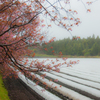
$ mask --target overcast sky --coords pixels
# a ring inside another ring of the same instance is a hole
[[[86,38],[93,35],[94,34],[96,35],[94,36],[99,36],[100,38],[100,0],[98,0],[91,5],[86,7],[91,9],[91,12],[89,13],[87,13],[87,11],[82,3],[77,0],[71,0],[71,7],[73,10],[77,10],[78,12],[77,17],[79,17],[82,23],[78,26],[73,27],[73,31],[71,32],[73,36],[80,36],[82,38]],[[71,37],[71,34],[64,29],[61,28],[57,26],[53,25],[51,29],[49,31],[49,36],[52,37],[56,37],[57,40],[62,39],[69,37]],[[89,0],[91,1],[93,0]]]

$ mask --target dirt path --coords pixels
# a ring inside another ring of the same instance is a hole
[[[8,94],[11,100],[46,100],[43,98],[30,88],[29,87],[24,84],[26,83],[24,83],[19,79],[10,78],[12,79],[8,78],[7,78],[4,80],[4,84],[7,90],[8,90]]]

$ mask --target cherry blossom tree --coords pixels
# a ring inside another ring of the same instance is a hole
[[[25,0],[0,0],[0,71],[3,75],[4,73],[4,77],[12,75],[12,74],[16,77],[18,77],[17,73],[20,72],[24,74],[25,76],[32,76],[34,80],[34,78],[36,78],[33,74],[33,77],[31,74],[31,72],[50,71],[55,71],[59,72],[61,70],[59,69],[61,65],[65,64],[67,67],[72,65],[73,64],[78,63],[74,61],[75,62],[70,61],[69,63],[66,63],[67,58],[63,58],[64,62],[65,61],[63,64],[57,63],[59,64],[56,64],[52,61],[51,60],[51,64],[45,64],[47,65],[44,64],[46,61],[39,62],[38,60],[32,61],[31,62],[27,59],[29,58],[25,58],[26,54],[28,56],[32,55],[33,58],[35,55],[35,53],[27,48],[29,47],[27,46],[32,45],[33,47],[37,46],[37,42],[38,43],[42,44],[40,43],[45,42],[46,45],[46,43],[45,38],[46,40],[45,33],[41,32],[41,29],[46,26],[49,27],[51,27],[51,25],[47,23],[44,24],[44,20],[40,18],[50,19],[48,20],[51,22],[53,22],[60,27],[64,28],[65,29],[71,34],[72,28],[73,26],[81,24],[80,23],[80,18],[76,18],[74,15],[79,13],[75,10],[72,10],[69,5],[70,5],[70,0]],[[55,39],[54,38],[50,40],[49,39],[49,43],[53,41]],[[92,4],[92,2],[87,2],[87,4]],[[89,12],[92,10],[88,9],[86,10]],[[54,53],[53,49],[51,53]],[[45,75],[42,75],[42,77],[45,77]],[[59,54],[62,55],[61,51]],[[54,48],[52,46],[51,49],[52,49]],[[47,50],[46,47],[45,50]],[[55,60],[58,61],[58,59]],[[53,65],[51,66],[52,63]]]

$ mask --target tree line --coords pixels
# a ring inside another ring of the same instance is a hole
[[[48,45],[43,44],[42,48],[43,48],[44,53],[49,54],[47,55],[51,55],[55,53],[55,54],[59,54],[59,52],[62,52],[63,55],[71,55],[76,56],[74,55],[81,56],[95,56],[100,55],[100,39],[98,35],[96,38],[94,34],[91,38],[91,36],[86,38],[81,38],[75,39],[73,40],[69,38],[61,40],[58,40],[48,44]]]

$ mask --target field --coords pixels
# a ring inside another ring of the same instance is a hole
[[[71,66],[73,67],[68,67],[64,66],[62,67],[59,73],[55,72],[48,72],[37,73],[36,75],[40,80],[40,84],[36,85],[35,80],[34,82],[30,80],[26,81],[23,75],[20,74],[19,77],[29,86],[35,91],[39,94],[44,98],[48,100],[72,100],[70,99],[77,100],[100,100],[100,72],[99,74],[100,68],[100,59],[98,58],[71,58],[67,60],[69,61],[72,60],[80,60],[80,63],[76,65]],[[46,77],[43,79],[42,80],[41,74],[45,74],[46,73]],[[42,84],[45,82],[47,86],[48,84],[48,89],[44,88],[47,87]],[[41,61],[44,59],[42,58],[37,58]],[[56,60],[53,58],[51,58],[51,60]],[[32,60],[30,57],[30,61]],[[60,61],[61,62],[62,62],[61,58]],[[49,80],[52,79],[52,81]],[[49,63],[48,61],[47,63]],[[33,72],[32,74],[34,74]]]
[[[36,73],[36,75],[39,79],[40,82],[37,86],[35,80],[33,81],[29,79],[28,78],[28,82],[25,77],[19,73],[19,76],[21,80],[37,93],[44,98],[48,100],[100,100],[100,58],[70,58],[67,60],[67,64],[71,59],[73,61],[80,60],[79,64],[74,65],[71,67],[66,67],[66,65],[61,68],[59,73],[55,72],[43,72]],[[2,92],[0,92],[0,100],[8,100],[10,99],[6,97],[8,93],[7,92],[2,84],[3,84],[1,76],[0,77],[0,91],[4,91]],[[39,59],[39,62],[47,58],[29,58],[30,63],[32,60]],[[23,94],[25,91],[22,92],[23,89],[21,88],[24,87],[20,85],[20,87],[17,87],[18,91]],[[15,89],[15,84],[12,88],[13,85],[10,86],[11,83],[16,84],[15,80],[14,83],[12,82],[8,82],[11,89]],[[16,93],[18,97],[23,95],[17,94],[19,92],[15,92],[14,94],[14,98],[16,98]],[[43,79],[42,80],[41,74],[45,74],[46,73],[46,77]],[[51,60],[57,60],[54,58],[49,58],[51,59],[47,62],[45,63],[50,63]],[[58,58],[61,64],[64,61],[60,58]],[[12,94],[9,95],[13,95],[13,92]],[[52,81],[49,80],[53,79],[52,80]],[[48,87],[45,86],[48,85]],[[18,100],[20,99],[15,99]],[[34,74],[33,72],[32,74]],[[25,97],[26,95],[23,97]],[[45,83],[47,84],[44,84]],[[18,89],[19,88],[21,89]]]

